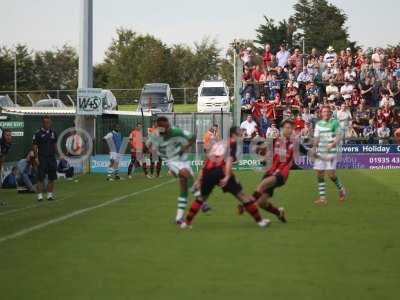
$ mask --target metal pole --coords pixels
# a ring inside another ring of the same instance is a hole
[[[14,101],[16,105],[17,103],[17,50],[15,47],[14,60]]]
[[[303,47],[303,56],[302,54],[303,60],[302,58],[303,64],[303,68],[305,64],[305,38],[303,37],[302,45]]]
[[[79,65],[79,88],[91,88],[93,84],[92,72],[93,66],[92,60],[93,44],[93,0],[81,0],[81,23],[80,42]]]
[[[187,104],[187,101],[186,96],[187,98],[186,88],[184,88],[184,104]]]

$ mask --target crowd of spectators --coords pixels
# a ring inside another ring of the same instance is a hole
[[[312,128],[318,118],[319,109],[323,105],[330,105],[334,116],[338,121],[343,135],[347,142],[386,143],[400,139],[400,56],[395,49],[386,54],[382,48],[375,48],[373,55],[366,55],[362,49],[354,50],[348,48],[337,53],[331,46],[323,52],[313,48],[310,53],[303,53],[299,47],[289,51],[283,43],[278,51],[274,54],[267,43],[262,54],[258,56],[252,48],[242,49],[239,54],[244,64],[244,71],[242,77],[242,110],[252,116],[243,122],[242,127],[246,136],[253,137],[257,135],[266,136],[275,134],[280,120],[287,118],[293,118],[296,125],[296,130],[303,135],[312,135]]]

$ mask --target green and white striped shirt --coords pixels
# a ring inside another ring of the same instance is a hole
[[[337,154],[337,147],[334,147],[328,150],[327,146],[336,140],[338,132],[339,125],[336,119],[332,119],[328,121],[322,120],[318,121],[315,127],[314,136],[315,139],[318,139],[317,152],[318,155]]]

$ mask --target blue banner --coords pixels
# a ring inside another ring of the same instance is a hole
[[[400,153],[400,145],[390,144],[383,145],[377,144],[367,144],[363,145],[349,144],[344,144],[346,145],[342,145],[342,153],[355,154],[364,154],[379,153],[381,154]]]

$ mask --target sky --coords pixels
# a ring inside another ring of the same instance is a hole
[[[263,14],[278,20],[289,17],[293,12],[293,6],[296,0],[254,0],[250,1],[224,0],[204,0],[200,1],[180,0],[154,0],[150,1],[128,0],[93,0],[94,6],[93,14],[94,18],[93,30],[94,38],[94,63],[102,62],[106,50],[115,36],[116,29],[120,27],[129,28],[141,33],[149,33],[161,39],[167,44],[184,43],[190,46],[195,42],[207,36],[218,40],[220,48],[225,49],[234,38],[254,39],[256,35],[255,30],[263,20]],[[0,45],[12,46],[18,43],[23,43],[35,50],[54,49],[67,43],[75,47],[79,47],[80,0],[0,0],[1,15],[0,32]],[[395,30],[398,24],[397,20],[400,9],[400,0],[331,0],[331,2],[341,8],[348,16],[347,26],[350,34],[350,39],[365,47],[385,46],[389,44],[397,44],[400,40],[400,34]]]

